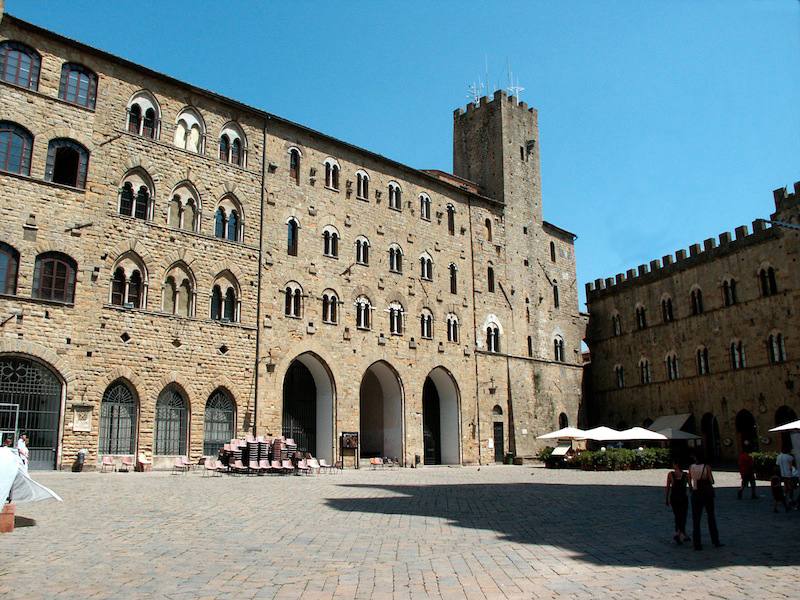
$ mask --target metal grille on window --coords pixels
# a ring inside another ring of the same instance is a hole
[[[108,387],[103,397],[100,416],[100,454],[126,455],[135,453],[136,424],[136,401],[132,392],[123,382],[117,382]]]
[[[208,400],[205,409],[203,455],[208,456],[216,456],[225,443],[229,443],[234,434],[235,410],[234,402],[227,393],[222,390],[216,390]]]
[[[174,387],[168,387],[159,395],[156,408],[154,454],[159,455],[186,455],[187,431],[187,405],[181,393]]]

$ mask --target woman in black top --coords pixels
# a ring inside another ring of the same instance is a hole
[[[667,507],[671,507],[674,515],[675,527],[675,533],[673,537],[677,544],[690,540],[685,531],[688,511],[688,499],[687,490],[689,482],[687,473],[683,471],[677,460],[673,465],[673,470],[668,473],[666,485],[666,503]]]

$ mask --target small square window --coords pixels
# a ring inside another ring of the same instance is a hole
[[[526,236],[528,233],[528,228],[527,226],[523,226],[523,232]]]

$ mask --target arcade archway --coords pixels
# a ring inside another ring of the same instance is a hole
[[[460,441],[460,399],[458,387],[451,374],[442,367],[436,367],[430,372],[425,381],[423,388],[422,406],[423,412],[423,430],[424,464],[428,465],[445,464],[461,464]]]
[[[298,451],[309,452],[316,457],[332,462],[334,458],[334,430],[333,410],[335,399],[335,389],[333,377],[324,361],[315,354],[308,352],[297,356],[290,365],[284,378],[282,436],[296,440]]]
[[[394,368],[384,361],[378,361],[370,366],[363,375],[360,388],[360,436],[361,454],[362,458],[381,457],[389,457],[404,462],[403,441],[403,393],[400,379]]]

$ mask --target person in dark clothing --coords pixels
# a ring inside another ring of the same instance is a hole
[[[741,486],[737,494],[738,499],[741,500],[746,486],[751,486],[751,499],[757,499],[756,488],[756,480],[754,468],[754,461],[749,452],[747,440],[745,446],[741,452],[738,459],[738,465],[741,478]]]
[[[773,511],[777,513],[779,503],[784,506],[786,512],[790,512],[790,506],[785,494],[784,491],[782,479],[780,475],[780,468],[776,465],[774,468],[773,475],[771,478],[770,483],[773,499]]]
[[[692,539],[685,532],[689,504],[687,492],[689,480],[687,473],[683,471],[679,462],[675,461],[673,466],[673,470],[668,473],[665,490],[667,507],[671,507],[673,512],[675,525],[675,533],[673,537],[676,543],[680,545],[684,541],[689,541]]]
[[[689,474],[692,489],[691,496],[691,501],[693,521],[693,542],[695,550],[702,550],[700,527],[703,511],[707,512],[708,526],[712,544],[716,547],[724,546],[719,539],[719,535],[715,518],[714,483],[713,473],[709,465],[697,462],[693,456],[693,463],[690,467]]]

